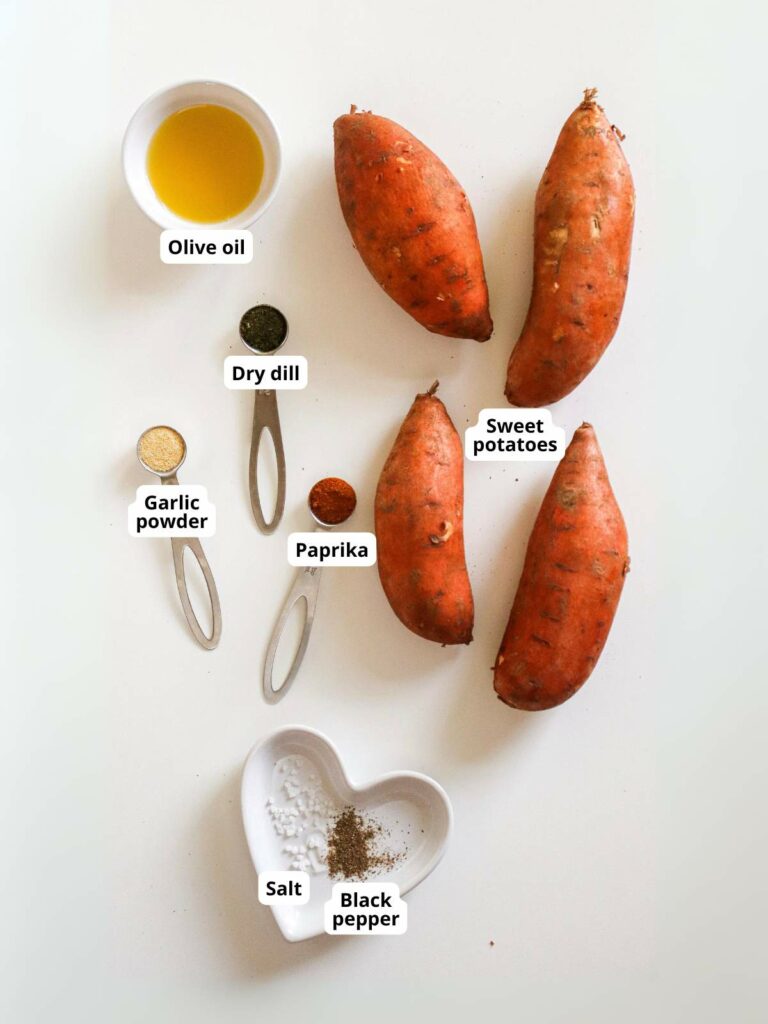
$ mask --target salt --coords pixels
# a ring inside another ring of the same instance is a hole
[[[266,802],[267,812],[270,816],[275,832],[280,838],[294,841],[285,843],[281,848],[290,870],[311,870],[315,875],[327,870],[327,846],[325,837],[330,821],[338,812],[338,807],[326,791],[317,772],[306,758],[300,755],[291,755],[280,760],[276,766],[277,781],[278,797],[270,796]]]

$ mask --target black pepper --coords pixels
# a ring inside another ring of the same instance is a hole
[[[361,881],[385,869],[391,868],[402,858],[402,854],[381,849],[382,838],[385,834],[382,825],[370,816],[365,818],[353,807],[347,806],[330,823],[327,840],[328,847],[327,864],[330,877],[350,879]]]

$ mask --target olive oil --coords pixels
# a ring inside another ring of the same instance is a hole
[[[158,197],[173,213],[186,220],[198,223],[217,223],[235,216],[247,208],[258,192],[263,177],[264,159],[260,140],[248,122],[233,110],[215,104],[201,104],[182,109],[168,116],[157,129],[150,143],[147,156],[147,174]]]

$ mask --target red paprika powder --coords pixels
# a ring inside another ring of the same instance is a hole
[[[321,480],[312,487],[309,496],[309,507],[315,517],[324,524],[335,525],[342,523],[350,517],[356,506],[356,495],[354,489],[345,481],[339,478],[329,477]]]

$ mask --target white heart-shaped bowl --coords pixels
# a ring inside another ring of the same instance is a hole
[[[452,826],[452,809],[447,795],[440,785],[424,774],[409,771],[389,773],[364,786],[355,785],[349,780],[336,747],[320,732],[301,726],[286,726],[255,745],[245,761],[241,789],[242,816],[249,850],[256,872],[291,869],[290,855],[285,853],[286,838],[278,835],[268,809],[268,802],[280,785],[279,766],[289,757],[304,758],[318,774],[323,789],[339,809],[350,805],[380,821],[395,844],[402,843],[403,854],[390,869],[376,876],[376,880],[399,883],[401,896],[414,888],[436,867],[444,853]],[[323,906],[330,897],[333,883],[326,870],[310,870],[311,890],[309,903],[299,906],[272,906],[274,917],[285,939],[293,943],[324,933]]]

